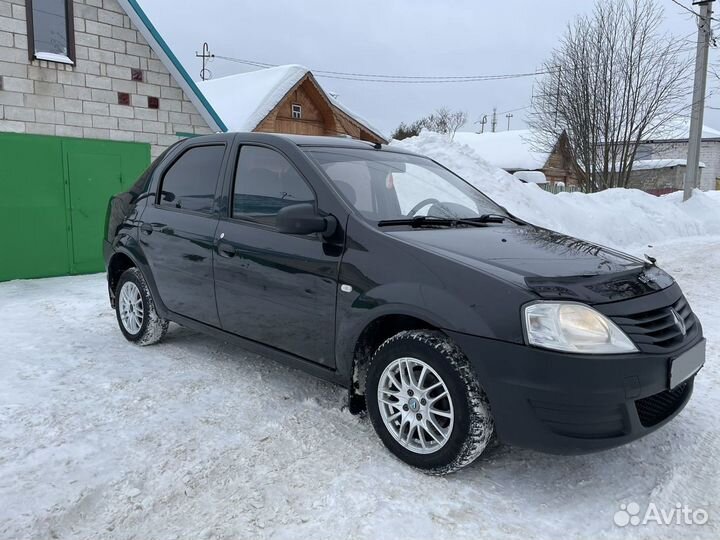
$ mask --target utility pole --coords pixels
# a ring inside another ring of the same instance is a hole
[[[493,110],[491,126],[491,130],[493,133],[496,132],[497,120],[497,110],[494,106]]]
[[[562,74],[562,66],[558,66],[558,81],[556,98],[555,115],[555,128],[557,128],[559,111],[560,93],[560,89]]]
[[[507,129],[509,132],[510,128],[510,122],[511,118],[515,115],[509,113],[505,115],[507,119],[507,125],[508,125]]]
[[[213,76],[210,70],[206,68],[206,65],[209,60],[215,57],[215,55],[210,53],[208,43],[204,41],[202,49],[202,55],[196,52],[195,56],[202,59],[202,68],[200,72],[200,76],[203,81],[210,79]]]
[[[700,152],[707,76],[709,47],[712,33],[711,27],[712,7],[713,0],[694,0],[693,5],[700,5],[700,13],[698,21],[698,30],[691,118],[690,125],[687,164],[684,185],[683,201],[688,200],[692,195],[692,191],[698,184]]]
[[[478,124],[480,124],[481,129],[480,134],[484,133],[484,127],[488,120],[487,117],[487,115],[483,115],[481,119],[475,122]]]

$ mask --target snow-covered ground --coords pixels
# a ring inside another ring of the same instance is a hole
[[[595,195],[571,194],[552,195],[488,165],[470,148],[431,133],[395,144],[433,157],[459,173],[516,214],[534,223],[601,243],[657,257],[659,264],[676,276],[703,324],[708,341],[708,361],[697,379],[694,398],[676,420],[654,434],[619,449],[586,456],[558,457],[502,446],[493,448],[467,469],[445,478],[428,477],[400,463],[385,451],[367,419],[353,416],[345,409],[345,391],[221,341],[173,325],[164,343],[141,349],[124,341],[108,303],[103,275],[0,283],[0,539],[63,538],[378,538],[416,537],[431,538],[720,538],[720,367],[720,311],[715,304],[720,295],[720,196],[698,192],[690,203],[681,205],[678,194],[657,198],[632,190],[611,190]],[[631,502],[669,512],[678,504],[710,513],[706,525],[616,527],[612,520],[616,512]]]
[[[654,434],[619,449],[583,456],[562,458],[500,445],[462,472],[443,478],[428,477],[400,463],[384,450],[368,421],[344,411],[345,394],[342,390],[218,340],[173,325],[164,343],[141,349],[123,340],[107,302],[103,275],[0,283],[0,538],[160,538],[396,538],[403,536],[430,538],[720,538],[720,425],[717,414],[720,409],[720,314],[715,303],[720,296],[720,237],[656,245],[651,251],[678,280],[703,323],[709,340],[708,361],[698,378],[694,397],[677,419]],[[620,504],[634,502],[670,511],[679,503],[709,512],[707,525],[616,527],[612,519]]]

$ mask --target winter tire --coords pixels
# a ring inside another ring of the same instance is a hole
[[[401,460],[430,474],[443,475],[457,470],[473,462],[485,449],[493,434],[494,424],[487,399],[476,378],[466,357],[458,347],[441,332],[426,330],[402,331],[382,343],[370,361],[366,386],[368,412],[376,432],[387,448]]]
[[[148,286],[141,272],[136,268],[130,268],[121,275],[116,291],[116,313],[119,326],[123,334],[127,340],[142,346],[154,344],[161,340],[167,332],[169,322],[158,315]]]

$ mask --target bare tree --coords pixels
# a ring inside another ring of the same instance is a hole
[[[652,0],[598,0],[592,14],[579,16],[568,27],[558,47],[544,65],[545,76],[540,80],[529,123],[535,134],[535,144],[539,149],[548,150],[554,146],[563,132],[567,134],[567,147],[578,165],[576,173],[584,190],[588,192],[627,185],[640,143],[675,117],[690,114],[685,102],[690,90],[690,60],[679,45],[680,41],[660,32],[664,11]]]
[[[459,111],[451,112],[447,107],[441,107],[429,116],[421,120],[423,127],[431,131],[448,134],[452,141],[457,130],[467,122],[467,112]]]

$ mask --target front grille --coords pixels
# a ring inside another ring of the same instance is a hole
[[[636,401],[636,407],[641,424],[645,427],[651,427],[663,421],[677,411],[684,401],[691,388],[691,381],[685,381],[672,390],[667,390]]]
[[[631,314],[615,315],[610,317],[643,352],[662,352],[673,349],[682,344],[685,340],[694,338],[699,330],[697,320],[685,298],[681,295],[673,304],[648,311]],[[673,314],[673,309],[685,324],[686,335],[684,335]]]

